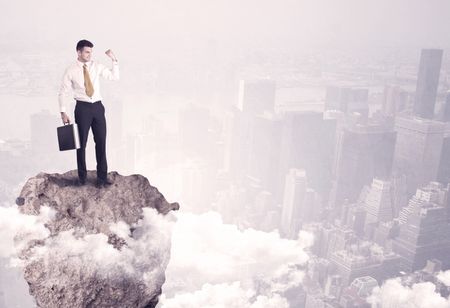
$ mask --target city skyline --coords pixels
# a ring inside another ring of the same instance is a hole
[[[198,0],[189,4],[178,1],[138,1],[126,9],[123,4],[100,2],[90,6],[100,17],[90,23],[84,14],[77,25],[64,21],[77,15],[80,8],[45,0],[67,13],[45,22],[51,16],[42,5],[13,3],[3,1],[4,14],[18,17],[22,12],[26,22],[0,20],[0,105],[0,239],[0,307],[35,308],[19,268],[7,266],[14,258],[13,240],[16,230],[27,223],[26,217],[15,212],[17,195],[27,179],[41,173],[63,173],[77,168],[75,151],[59,152],[55,128],[63,125],[59,114],[57,94],[66,65],[76,60],[75,43],[82,38],[93,40],[93,59],[110,67],[110,61],[102,52],[113,49],[120,63],[121,80],[116,83],[102,81],[107,122],[107,144],[108,170],[124,175],[141,174],[167,198],[180,204],[172,245],[173,250],[158,308],[218,306],[264,308],[450,307],[450,171],[450,45],[447,38],[450,27],[450,4],[442,0],[387,2],[346,0],[342,3],[285,0],[282,5],[271,1],[219,2],[213,4]],[[87,170],[95,170],[96,158],[91,130],[86,151]],[[74,121],[74,103],[67,106],[69,118]]]

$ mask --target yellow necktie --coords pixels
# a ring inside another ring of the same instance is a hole
[[[87,65],[85,63],[83,66],[84,81],[85,89],[86,94],[90,97],[92,97],[93,93],[94,93],[94,89],[90,78],[89,73],[87,69]]]

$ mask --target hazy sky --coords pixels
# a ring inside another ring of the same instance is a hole
[[[368,46],[381,44],[408,45],[424,47],[445,47],[449,40],[450,18],[450,0],[283,0],[193,0],[107,1],[103,0],[89,1],[67,1],[45,0],[37,2],[31,1],[12,1],[0,0],[0,34],[5,42],[14,41],[27,42],[33,47],[38,41],[49,44],[54,48],[73,48],[73,42],[81,38],[86,38],[98,43],[127,42],[120,48],[147,49],[164,40],[174,40],[178,44],[183,41],[190,42],[194,39],[214,38],[219,42],[252,43],[289,42],[298,46],[319,44],[334,45],[357,45]]]

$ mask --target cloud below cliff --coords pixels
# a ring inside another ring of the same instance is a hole
[[[383,307],[408,308],[412,307],[431,308],[450,308],[450,298],[445,299],[436,291],[436,287],[432,282],[426,282],[416,283],[409,287],[402,284],[399,278],[387,280],[381,287],[374,288],[372,296],[368,299],[370,303],[375,303]]]
[[[280,294],[288,288],[297,286],[302,282],[303,271],[294,265],[304,264],[309,259],[303,248],[312,244],[313,239],[311,234],[301,231],[299,241],[282,239],[277,232],[264,232],[252,229],[239,230],[237,226],[223,223],[220,215],[215,212],[210,212],[199,215],[181,212],[176,214],[178,220],[173,229],[172,244],[172,254],[166,273],[167,280],[163,288],[163,295],[161,299],[161,307],[167,308],[184,307],[288,307],[286,301]],[[266,287],[263,293],[255,290],[257,283],[264,283]]]
[[[30,215],[24,215],[19,212],[18,207],[0,207],[0,257],[5,258],[10,258],[15,259],[19,251],[24,248],[24,244],[29,240],[34,239],[41,239],[45,238],[50,234],[48,229],[45,227],[45,223],[51,219],[52,219],[55,212],[48,207],[42,207],[40,215],[36,216]]]

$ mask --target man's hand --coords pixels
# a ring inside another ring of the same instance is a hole
[[[117,59],[111,49],[109,49],[104,53],[109,57],[114,61],[117,61]]]
[[[65,112],[61,112],[61,117],[64,125],[65,124],[67,123],[70,124],[70,119]]]

